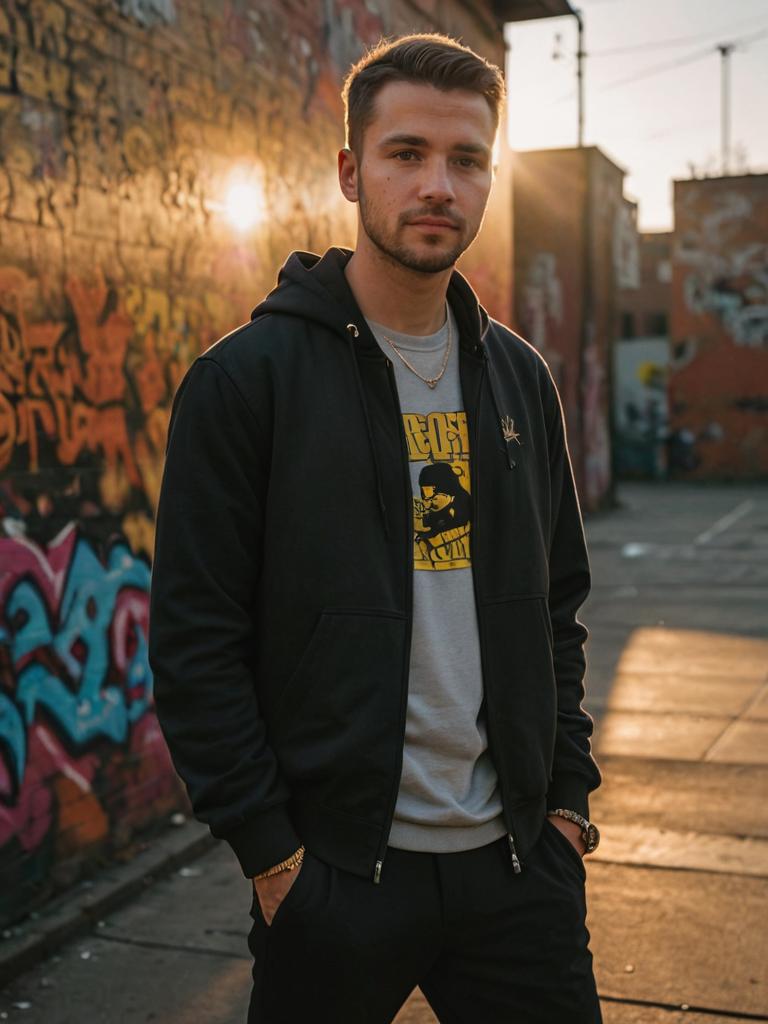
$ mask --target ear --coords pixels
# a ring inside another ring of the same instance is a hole
[[[356,156],[350,148],[344,148],[338,152],[338,172],[340,188],[345,198],[352,203],[358,202],[358,165]]]

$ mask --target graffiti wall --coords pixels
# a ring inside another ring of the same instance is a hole
[[[0,583],[0,642],[4,650],[0,696],[0,830],[4,901],[21,910],[36,888],[44,891],[56,879],[50,874],[58,865],[60,882],[70,880],[72,861],[97,848],[108,851],[127,842],[135,831],[180,803],[180,793],[152,707],[152,681],[147,659],[147,633],[149,568],[145,559],[135,555],[126,541],[116,540],[100,555],[73,523],[43,547],[23,535],[0,538],[0,562],[4,566]]]
[[[635,208],[623,198],[623,172],[595,147],[576,149],[532,151],[515,154],[513,167],[514,199],[515,318],[519,331],[540,350],[550,366],[562,394],[571,453],[583,508],[593,511],[609,501],[612,484],[611,413],[612,346],[616,336],[618,290],[637,287],[639,276],[638,247]]]
[[[0,774],[0,923],[14,917],[75,876],[88,859],[123,847],[137,830],[182,805],[183,797],[158,730],[146,655],[147,603],[154,517],[170,406],[176,386],[194,356],[249,316],[290,251],[354,242],[354,209],[339,196],[334,158],[344,139],[340,85],[348,65],[384,33],[438,29],[457,35],[498,63],[504,60],[502,36],[487,4],[413,4],[401,0],[303,0],[277,5],[266,0],[226,0],[218,4],[165,0],[7,0],[0,10]],[[511,259],[506,196],[500,195],[466,268],[496,316],[508,317]]]
[[[768,174],[675,182],[675,219],[671,322],[672,358],[669,394],[672,436],[685,450],[685,458],[678,461],[678,473],[697,478],[766,478],[768,474]]]

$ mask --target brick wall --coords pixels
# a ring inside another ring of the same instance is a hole
[[[619,312],[622,320],[619,326],[619,337],[626,339],[649,337],[668,337],[671,306],[671,272],[672,232],[647,232],[639,235],[640,272],[638,287],[622,291],[619,300]]]
[[[583,508],[593,511],[609,501],[612,484],[610,432],[611,357],[616,333],[619,289],[637,285],[637,234],[634,208],[623,196],[623,171],[594,146],[578,149],[528,151],[515,154],[513,170],[514,220],[515,322],[524,336],[543,353],[560,388],[566,418],[572,460]]]
[[[337,0],[275,4],[264,0],[8,0],[0,10],[0,638],[0,921],[9,920],[76,876],[85,863],[125,846],[137,830],[165,816],[183,800],[155,719],[146,649],[149,563],[169,408],[174,390],[195,354],[242,321],[275,280],[276,270],[293,248],[321,251],[330,243],[352,244],[355,212],[338,194],[334,157],[343,140],[340,83],[347,65],[382,34],[437,29],[457,34],[496,62],[503,62],[502,37],[485,3]],[[508,320],[511,267],[508,199],[502,182],[483,233],[465,266],[492,313]],[[236,188],[251,190],[253,220],[230,219],[228,204]]]
[[[765,479],[768,475],[768,174],[675,182],[671,336],[672,360],[669,392],[671,428],[676,438],[673,467],[678,474],[700,479],[715,478]]]

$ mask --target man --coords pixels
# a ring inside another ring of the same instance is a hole
[[[588,565],[557,395],[545,364],[531,347],[488,317],[453,265],[480,228],[493,177],[492,152],[504,90],[499,70],[447,37],[413,36],[379,46],[353,67],[346,85],[348,145],[339,155],[339,186],[359,213],[356,250],[290,256],[273,291],[245,325],[217,343],[192,366],[175,401],[157,530],[151,635],[158,713],[197,816],[230,843],[254,889],[252,1022],[388,1023],[418,984],[442,1022],[593,1024],[600,1019],[585,925],[583,851],[597,842],[588,818],[588,794],[601,780],[590,754],[591,718],[581,709],[585,630],[575,616],[590,587]]]

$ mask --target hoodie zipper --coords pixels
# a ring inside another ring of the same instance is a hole
[[[490,387],[490,372],[486,350],[482,348],[482,368],[477,393],[474,422],[474,435],[470,452],[470,474],[474,504],[474,513],[470,535],[471,570],[480,644],[481,668],[483,680],[489,678],[485,669],[485,642],[482,630],[475,567],[476,567],[474,545],[479,517],[479,475],[478,471],[481,399],[484,377],[488,374]],[[490,700],[488,690],[484,689],[486,704],[486,720],[489,750],[495,767],[497,761],[493,757],[495,742],[493,719],[490,708]],[[517,851],[511,823],[508,819],[506,823],[509,829],[507,836],[508,846],[514,874],[521,874],[522,868]],[[509,803],[504,794],[504,785],[501,775],[497,772],[505,818],[509,819]],[[495,395],[492,395],[495,407]]]
[[[384,837],[378,851],[373,874],[373,884],[380,884],[384,861],[396,804],[402,770],[407,710],[408,682],[412,636],[413,547],[412,539],[413,508],[409,485],[405,488],[406,542],[406,587],[405,600],[406,622],[406,637],[403,670],[401,676],[400,711],[400,740]],[[402,462],[408,480],[408,455],[402,427],[402,414],[394,371],[390,360],[385,358],[388,377],[398,415],[398,432],[400,437]]]
[[[389,836],[394,815],[402,770],[406,723],[408,688],[407,684],[412,638],[412,611],[413,555],[412,543],[407,542],[406,561],[406,590],[405,599],[406,621],[406,638],[403,672],[401,678],[400,721],[400,736],[399,751],[383,840],[378,850],[373,875],[373,884],[380,884]],[[406,474],[408,470],[408,455],[402,429],[402,413],[397,385],[391,360],[385,358],[386,367],[392,393],[397,411],[402,459]],[[472,538],[476,529],[479,492],[477,466],[478,455],[470,450],[472,489],[475,500],[475,514],[470,535],[470,551],[474,568],[474,557]],[[476,448],[479,435],[480,399],[484,377],[489,371],[486,352],[482,349],[482,367],[476,402],[474,439]],[[507,839],[514,873],[521,874],[522,867],[517,852],[512,826],[508,825]],[[409,487],[405,487],[406,538],[411,538],[413,510]],[[492,715],[487,713],[487,723],[489,747],[492,757],[495,744],[493,738]],[[481,667],[483,678],[487,678],[484,668],[484,642],[481,634],[480,639]],[[479,607],[475,572],[472,568],[473,589],[476,609]],[[360,334],[355,324],[348,324],[347,328],[356,339]],[[508,808],[504,795],[502,778],[498,775],[503,807]],[[478,630],[480,631],[480,618],[478,614]],[[486,705],[490,704],[486,691]]]
[[[405,737],[407,708],[408,680],[412,634],[412,593],[413,559],[412,534],[413,512],[410,485],[405,488],[406,542],[406,590],[404,603],[406,614],[406,638],[403,669],[401,675],[400,712],[400,737],[399,752],[393,778],[392,791],[383,839],[377,852],[373,875],[374,884],[380,883],[384,860],[395,809],[401,776]],[[390,388],[393,395],[398,418],[398,428],[401,444],[401,464],[408,480],[408,454],[402,424],[402,413],[396,381],[391,361],[385,357],[385,361]],[[373,458],[376,462],[377,487],[380,508],[384,522],[385,536],[388,542],[390,537],[373,437],[362,391],[362,382],[356,370],[357,385],[360,390]],[[360,334],[359,329],[354,322],[345,325],[353,344]],[[351,358],[357,359],[353,349]]]

